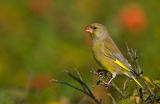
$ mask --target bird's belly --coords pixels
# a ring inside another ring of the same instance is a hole
[[[103,52],[99,52],[101,51],[97,52],[93,52],[94,54],[95,59],[99,62],[97,63],[101,63],[99,64],[107,70],[111,72],[116,72],[120,74],[121,74],[121,69],[120,71],[121,67],[115,63],[113,59],[104,55]]]
[[[111,72],[115,72],[120,73],[121,66],[120,68],[115,62],[113,62],[115,61],[109,58],[102,58],[98,61],[100,61],[101,64],[102,62],[102,66],[106,69]]]
[[[111,57],[108,57],[104,55],[104,51],[103,48],[104,48],[102,43],[100,41],[98,44],[98,41],[95,45],[94,43],[92,48],[94,49],[92,49],[93,53],[93,54],[95,58],[101,66],[105,68],[107,70],[111,72],[114,72],[121,73],[121,69],[120,71],[121,67],[117,65]]]

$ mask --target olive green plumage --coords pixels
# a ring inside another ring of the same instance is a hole
[[[131,66],[127,60],[124,57],[114,42],[109,35],[106,29],[102,24],[95,23],[86,27],[86,32],[87,30],[88,34],[89,32],[92,39],[92,51],[95,58],[99,64],[107,70],[111,72],[113,76],[111,80],[107,83],[109,83],[115,78],[116,74],[124,74],[129,77],[133,79],[137,84],[143,88],[134,75],[134,71],[133,71]]]

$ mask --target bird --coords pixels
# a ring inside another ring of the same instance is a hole
[[[112,78],[106,83],[109,84],[110,84],[115,77],[119,74],[125,75],[130,78],[133,79],[143,90],[143,87],[137,79],[136,77],[136,73],[133,69],[131,65],[128,61],[123,55],[115,43],[109,35],[109,34],[105,26],[101,24],[97,23],[94,23],[87,26],[86,25],[85,31],[90,34],[90,35],[92,42],[91,44],[92,50],[93,55],[95,59],[101,66],[112,74]]]

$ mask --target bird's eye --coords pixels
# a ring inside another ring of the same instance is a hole
[[[93,27],[94,30],[98,28],[97,27]]]

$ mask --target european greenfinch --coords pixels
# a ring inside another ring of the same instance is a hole
[[[108,84],[115,78],[117,74],[123,74],[131,78],[142,88],[144,87],[139,83],[139,82],[135,76],[135,72],[134,72],[132,67],[129,63],[127,59],[125,59],[125,58],[120,51],[112,39],[109,35],[106,28],[101,24],[96,23],[92,23],[94,24],[88,25],[85,29],[85,31],[89,33],[91,37],[92,41],[92,49],[93,55],[98,63],[105,69],[112,73],[112,78],[106,83]]]

